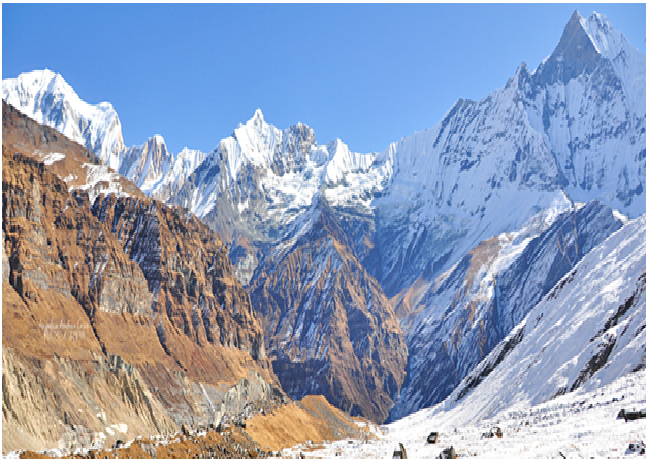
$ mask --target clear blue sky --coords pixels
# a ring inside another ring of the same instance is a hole
[[[458,98],[480,99],[504,85],[523,60],[531,71],[552,52],[574,8],[587,17],[593,10],[607,15],[614,27],[622,31],[634,46],[645,52],[646,4],[371,4],[137,4],[2,4],[2,78],[45,67],[61,73],[82,99],[90,103],[111,102],[120,116],[126,146],[143,144],[151,135],[162,134],[173,153],[186,146],[208,152],[260,107],[267,121],[281,129],[300,121],[312,127],[320,144],[340,137],[354,151],[380,151],[399,138],[435,125]]]

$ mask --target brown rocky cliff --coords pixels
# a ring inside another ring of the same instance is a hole
[[[146,433],[164,433],[174,429],[174,425],[159,400],[153,397],[137,371],[121,368],[112,369],[106,351],[116,349],[97,336],[97,329],[111,322],[111,318],[120,318],[129,329],[115,335],[125,344],[129,344],[141,361],[165,357],[165,352],[156,345],[155,329],[147,336],[146,326],[151,326],[146,281],[138,266],[126,258],[119,244],[92,215],[86,200],[69,193],[66,185],[54,174],[46,172],[44,164],[19,154],[10,155],[6,142],[3,146],[3,245],[9,267],[3,287],[3,450],[88,444],[106,438],[106,427],[112,424],[124,424],[120,430],[133,434]],[[109,311],[122,311],[118,316]]]
[[[87,317],[92,321],[99,311],[135,317],[151,317],[151,310],[147,290],[147,283],[139,267],[125,256],[118,242],[90,212],[87,197],[68,192],[67,185],[55,175],[46,171],[44,165],[20,154],[10,155],[3,149],[3,224],[5,243],[9,264],[9,283],[21,298],[37,306],[41,303],[51,303],[51,299],[74,302],[82,307]]]
[[[274,368],[285,391],[296,399],[308,394],[322,394],[334,405],[353,415],[362,415],[377,422],[385,420],[393,404],[391,398],[398,393],[404,379],[407,356],[407,348],[393,310],[377,281],[366,272],[347,244],[336,219],[327,205],[322,203],[318,218],[312,225],[309,233],[304,235],[288,250],[267,261],[251,287],[251,294],[254,304],[264,321],[266,346]]]
[[[261,325],[252,310],[249,297],[234,276],[226,248],[221,240],[193,215],[175,207],[169,207],[156,200],[148,199],[120,198],[111,195],[98,197],[93,207],[93,212],[121,242],[127,255],[139,265],[147,279],[157,331],[162,345],[183,367],[202,380],[213,382],[223,379],[223,373],[216,370],[214,376],[209,375],[212,357],[187,357],[187,344],[191,343],[197,348],[234,348],[247,352],[255,360],[266,366]],[[267,373],[263,376],[270,382],[271,378]],[[236,373],[234,379],[242,374]]]
[[[85,149],[3,105],[3,328],[3,449],[84,446],[95,440],[127,439],[139,434],[165,433],[183,423],[208,424],[235,406],[228,404],[234,388],[243,378],[250,387],[235,397],[238,405],[249,395],[269,396],[274,378],[264,358],[261,327],[252,310],[246,293],[233,277],[226,252],[218,238],[190,216],[147,199],[133,186],[134,197],[123,197],[132,185],[116,176],[104,189],[116,190],[121,198],[101,196],[94,203],[105,206],[102,223],[92,212],[89,192],[74,190],[75,173],[82,174],[95,166]],[[138,261],[132,251],[141,250],[144,257]],[[120,226],[113,235],[112,220]],[[145,234],[138,224],[148,226]]]

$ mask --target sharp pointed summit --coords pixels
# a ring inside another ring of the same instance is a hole
[[[590,37],[583,26],[583,20],[576,9],[565,27],[560,40],[553,52],[543,65],[539,67],[536,73],[543,82],[553,82],[560,81],[565,84],[585,72],[594,69],[599,59],[599,53]]]
[[[582,17],[577,9],[572,13],[572,15],[569,22],[574,21],[579,21],[583,18]]]

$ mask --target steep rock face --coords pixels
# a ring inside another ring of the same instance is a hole
[[[593,40],[584,28],[582,18],[576,9],[566,25],[559,42],[553,52],[544,62],[536,73],[538,80],[542,83],[560,82],[565,85],[584,73],[590,74],[594,72],[600,57]]]
[[[562,214],[549,226],[533,221],[517,233],[501,235],[481,243],[434,285],[425,290],[416,288],[410,304],[424,308],[418,313],[412,312],[407,334],[410,354],[407,379],[396,407],[391,412],[391,419],[396,419],[443,400],[474,367],[504,338],[553,287],[566,274],[591,250],[622,226],[621,221],[615,218],[611,209],[595,201],[576,211],[572,210]]]
[[[328,205],[321,199],[310,211],[310,220],[303,224],[297,238],[273,255],[264,263],[251,288],[252,301],[263,319],[267,350],[283,387],[290,396],[298,398],[311,394],[323,394],[330,402],[353,415],[362,415],[380,422],[385,419],[392,405],[391,397],[398,392],[402,384],[407,356],[407,350],[393,310],[377,281],[368,274],[358,262]]]
[[[139,267],[124,256],[117,241],[92,217],[83,213],[89,212],[87,196],[75,196],[67,191],[66,185],[53,174],[46,172],[44,165],[19,154],[9,155],[3,152],[3,223],[10,267],[9,282],[19,295],[38,304],[43,297],[40,291],[52,291],[67,298],[74,298],[93,317],[97,311],[109,312],[117,314],[152,315],[147,295],[147,283]],[[119,287],[121,292],[112,292]]]
[[[644,215],[627,224],[589,252],[530,312],[508,335],[463,381],[446,400],[430,412],[451,411],[449,419],[454,423],[467,424],[486,418],[515,405],[521,408],[533,406],[565,393],[576,391],[592,391],[630,373],[646,368],[646,219]]]
[[[88,169],[87,151],[46,127],[40,126],[7,106],[4,114],[10,117],[3,126],[3,279],[3,412],[3,450],[88,445],[92,442],[169,432],[183,423],[208,425],[247,401],[271,396],[271,383],[277,383],[264,358],[261,326],[252,311],[248,297],[232,274],[226,251],[219,239],[192,215],[145,198],[133,187],[137,197],[97,196],[94,206],[106,224],[93,215],[88,194],[61,180]],[[244,378],[248,388],[235,388]]]
[[[243,285],[248,285],[250,282],[259,264],[257,250],[246,236],[242,235],[232,242],[234,242],[229,254],[232,263],[236,263],[234,270],[234,274]]]
[[[148,140],[145,144],[139,147],[133,147],[128,149],[121,155],[120,174],[135,181],[140,188],[149,181],[161,179],[163,172],[164,164],[168,162],[172,155],[168,152],[164,141],[161,136],[157,135]]]
[[[147,173],[151,172],[141,183],[141,187],[143,191],[154,198],[161,200],[165,200],[177,193],[182,196],[188,189],[185,185],[186,180],[190,177],[205,158],[206,154],[197,150],[191,150],[186,148],[176,155],[172,154],[167,158],[161,156],[157,157],[153,160],[154,170],[147,169]],[[167,152],[166,147],[163,140],[159,151]],[[143,153],[149,153],[149,150],[143,150],[151,141],[141,148]],[[155,136],[161,140],[163,137]],[[123,164],[128,167],[128,162]],[[155,155],[159,152],[154,151]]]
[[[124,424],[117,436],[124,437],[140,433],[165,433],[174,429],[174,425],[160,401],[154,397],[137,372],[110,369],[107,353],[120,352],[119,343],[130,345],[132,362],[152,361],[165,356],[156,339],[150,317],[151,310],[146,281],[138,266],[125,257],[119,244],[91,214],[86,197],[73,197],[56,175],[45,172],[44,165],[19,154],[9,156],[5,142],[3,149],[3,209],[4,249],[8,258],[8,274],[3,286],[3,430],[3,452],[16,448],[75,446],[108,440],[106,428],[114,424]],[[108,341],[97,334],[113,320],[120,320],[127,330],[118,332]]]
[[[167,333],[171,330],[183,334],[199,346],[208,343],[247,351],[254,359],[261,360],[265,359],[262,330],[259,321],[255,318],[248,295],[234,277],[226,248],[219,238],[191,214],[174,207],[168,207],[158,201],[149,199],[119,198],[111,195],[97,198],[92,210],[101,222],[110,226],[110,230],[122,244],[125,253],[140,266],[147,280],[161,343],[166,346]],[[191,369],[196,361],[182,365]]]

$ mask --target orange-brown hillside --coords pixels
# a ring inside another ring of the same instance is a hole
[[[301,401],[286,405],[274,411],[272,415],[258,415],[247,422],[246,433],[256,442],[265,448],[276,451],[309,441],[316,443],[339,440],[346,438],[354,438],[365,436],[366,431],[355,424],[352,418],[330,404],[322,395],[314,396],[305,396]]]
[[[261,326],[252,309],[249,297],[235,278],[223,242],[191,214],[145,197],[134,185],[102,166],[95,165],[93,154],[49,128],[40,125],[3,103],[3,453],[18,448],[37,450],[49,447],[89,446],[93,443],[171,432],[183,423],[206,425],[219,420],[220,414],[236,412],[249,400],[270,397],[277,382],[265,358]],[[109,180],[87,175],[101,171]]]
[[[197,458],[201,459],[214,458],[262,458],[276,454],[283,449],[310,442],[316,447],[326,441],[332,441],[348,438],[367,439],[371,436],[367,428],[358,426],[353,419],[331,405],[321,396],[308,396],[299,402],[287,404],[273,409],[246,421],[245,427],[230,425],[218,428],[196,429],[186,428],[163,439],[139,438],[129,445],[110,450],[84,452],[72,455],[100,459],[104,458],[135,459]],[[20,457],[29,458],[44,457],[43,453],[23,453]]]

